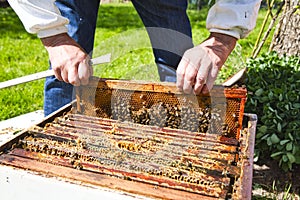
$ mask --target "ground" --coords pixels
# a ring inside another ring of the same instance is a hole
[[[277,161],[269,159],[264,159],[254,164],[253,177],[253,199],[267,199],[267,198],[271,199],[292,199],[299,200],[300,188],[300,165],[296,165],[293,167],[293,171],[289,172],[285,172],[282,170],[280,168]],[[291,184],[291,188],[289,189],[290,184]],[[284,198],[284,195],[288,197]],[[289,195],[286,193],[289,192]]]

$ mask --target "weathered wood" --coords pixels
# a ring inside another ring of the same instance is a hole
[[[96,93],[96,89],[105,90],[114,90],[112,89],[135,91],[151,92],[164,93],[168,93],[166,94],[172,93],[180,95],[184,95],[188,97],[189,95],[181,93],[178,89],[175,83],[167,82],[160,82],[138,81],[134,81],[106,79],[102,79],[97,77],[92,77],[90,80],[89,85],[77,87],[78,92],[87,88],[94,88]],[[215,85],[210,93],[206,94],[196,95],[199,96],[211,96],[215,98],[219,97],[223,98],[245,98],[247,91],[245,88],[225,88],[220,85]],[[189,96],[197,96],[193,94]]]
[[[55,155],[52,151],[45,159],[46,153],[41,153],[39,150],[35,151],[36,145],[32,150],[25,151],[19,148],[18,143],[13,151],[5,152],[0,156],[0,164],[7,165],[38,172],[43,175],[65,178],[68,180],[76,182],[81,181],[82,184],[91,184],[98,186],[109,188],[161,199],[214,199],[216,198],[206,196],[192,192],[193,188],[189,187],[189,191],[181,191],[185,187],[182,182],[178,186],[171,186],[170,184],[176,184],[180,181],[177,179],[157,178],[155,174],[148,174],[145,180],[154,181],[152,184],[142,183],[138,176],[134,175],[132,170],[118,171],[120,168],[110,168],[100,165],[94,165],[90,161],[89,157],[80,157],[79,152],[84,152],[84,149],[78,151],[77,156],[81,159],[80,163],[84,169],[76,170],[74,165],[70,158],[74,157],[65,157],[60,154]],[[230,178],[230,184],[234,184],[235,190],[232,191],[233,199],[251,199],[251,185],[253,158],[253,153],[255,133],[256,124],[250,122],[247,127],[240,138],[239,156],[240,158],[231,170],[238,169],[243,171],[240,174],[233,171],[228,171],[231,175],[236,174],[237,176],[226,176],[222,178]],[[58,117],[64,120],[63,113],[70,110],[69,106],[58,112],[54,115],[46,119],[39,125],[49,127],[45,124],[52,121],[59,123],[54,117]],[[27,135],[28,145],[32,143],[38,143],[38,140],[34,140],[34,136],[30,133],[24,132],[16,138],[21,139]],[[231,195],[231,188],[227,188],[225,183],[224,191],[219,192],[219,198],[224,198]],[[197,149],[192,149],[183,156],[183,159],[190,159],[189,154],[198,154]],[[178,137],[180,133],[176,134],[173,129],[163,129],[170,131],[165,136],[169,136]],[[103,126],[111,125],[114,120],[106,119]],[[5,149],[10,150],[13,145],[13,141],[7,144]],[[93,121],[94,117],[86,116],[83,121]],[[53,137],[53,142],[47,147],[54,147],[57,139]],[[151,127],[147,127],[147,133],[151,133]],[[205,139],[209,140],[216,136],[212,135]],[[207,178],[217,175],[209,173]],[[208,186],[209,192],[217,191],[215,189],[211,190]],[[202,188],[195,184],[191,184],[195,187]],[[204,176],[199,173],[199,178]],[[155,168],[156,164],[152,163],[153,167]],[[162,184],[167,182],[169,185]],[[257,121],[256,118],[251,121]],[[204,134],[199,137],[205,137]],[[221,137],[218,141],[223,140]],[[240,198],[242,194],[244,198]],[[70,121],[70,118],[65,119]],[[80,118],[78,114],[76,116]],[[144,127],[142,125],[138,127]]]
[[[126,180],[101,174],[88,171],[78,170],[57,165],[41,162],[37,162],[34,160],[11,155],[4,154],[0,156],[0,163],[7,165],[13,166],[24,169],[30,169],[33,171],[40,172],[48,176],[61,177],[66,179],[67,181],[74,182],[82,181],[82,183],[90,184],[118,190],[124,191],[149,197],[164,199],[196,199],[206,199],[208,200],[216,198],[197,194],[173,189],[164,187],[147,184],[136,181]],[[222,193],[221,198],[225,198],[225,189]]]

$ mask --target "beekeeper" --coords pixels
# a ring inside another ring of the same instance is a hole
[[[187,0],[131,0],[134,6],[142,20],[150,38],[161,81],[176,82],[178,88],[186,93],[206,93],[212,88],[218,72],[235,46],[237,40],[245,37],[255,26],[261,0],[217,0],[208,12],[206,27],[210,33],[209,37],[200,44],[194,46],[192,40],[191,26],[186,12],[188,4]],[[100,0],[7,0],[17,14],[28,32],[37,34],[48,52],[51,66],[55,73],[55,76],[47,78],[45,83],[44,104],[44,113],[47,115],[72,101],[73,86],[83,85],[87,84],[93,72],[89,62],[93,48],[95,31]],[[168,67],[174,68],[175,73]]]

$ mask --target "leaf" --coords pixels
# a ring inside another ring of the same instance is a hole
[[[282,101],[283,99],[283,95],[281,93],[279,96],[279,101]]]
[[[258,131],[257,132],[257,133],[255,137],[258,139],[259,139],[265,135],[265,133]]]
[[[271,137],[268,137],[267,140],[267,144],[268,146],[272,146],[273,142],[272,144]]]
[[[291,140],[281,140],[280,143],[280,145],[284,145],[290,141]]]
[[[256,97],[257,96],[261,96],[264,90],[261,88],[259,89],[255,92]]]
[[[286,154],[290,162],[290,163],[294,163],[296,160],[296,159],[292,153],[288,152],[286,153],[288,154]]]
[[[260,101],[264,103],[265,102],[269,102],[269,98],[266,96],[262,96],[260,99]]]
[[[299,156],[295,156],[295,162],[296,164],[300,164],[300,154]]]
[[[276,134],[272,134],[271,139],[272,144],[276,144],[280,142],[280,140]]]
[[[285,150],[285,146],[279,145],[275,146],[277,147],[277,150],[281,151]]]
[[[300,107],[300,103],[294,103],[293,106],[294,108],[299,109]]]
[[[293,148],[293,144],[294,143],[290,142],[286,145],[286,150],[289,151],[291,151]]]
[[[289,105],[287,103],[285,106],[286,110],[289,110]]]
[[[269,99],[272,100],[274,95],[272,91],[271,90],[268,94]]]
[[[294,139],[291,133],[288,133],[288,135],[291,141],[295,140]]]
[[[300,151],[298,150],[300,150],[298,146],[297,145],[293,145],[292,153],[295,155],[295,153],[296,155],[298,151],[300,154]]]
[[[260,129],[258,131],[262,133],[266,133],[268,129],[268,127],[264,125],[258,128]]]
[[[283,162],[287,162],[289,160],[287,156],[285,155],[283,155],[282,158]]]
[[[271,154],[272,159],[273,158],[283,154],[283,152],[279,151],[281,152],[278,152]]]
[[[264,139],[269,138],[269,134],[264,135],[261,139],[262,140],[266,140]]]
[[[270,106],[267,108],[272,112],[276,111]]]
[[[277,118],[282,121],[283,120],[282,117],[280,117],[277,113],[275,114],[276,118]]]
[[[282,127],[280,123],[279,124],[278,122],[277,127],[278,132],[281,132],[282,131]]]

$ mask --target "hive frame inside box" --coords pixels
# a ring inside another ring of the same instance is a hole
[[[152,83],[154,82],[136,81],[110,80],[93,77],[90,81],[88,85],[84,86],[76,87],[77,111],[86,115],[107,118],[112,118],[113,113],[113,109],[116,110],[119,96],[121,96],[122,103],[126,103],[135,110],[139,110],[143,107],[149,108],[155,106],[161,102],[172,105],[173,107],[179,105],[179,107],[193,107],[196,112],[201,112],[201,109],[205,109],[208,105],[210,110],[211,116],[220,114],[221,120],[216,120],[210,119],[210,126],[206,132],[217,134],[221,134],[223,129],[222,124],[228,126],[229,131],[226,136],[238,139],[242,124],[245,104],[247,96],[247,92],[246,88],[225,88],[216,84],[209,94],[193,95],[195,94],[188,95],[179,91],[174,83],[162,82]],[[192,120],[189,117],[185,122]]]
[[[160,187],[133,181],[125,180],[100,174],[96,174],[69,168],[57,166],[45,163],[11,159],[5,156],[5,151],[11,148],[16,141],[27,136],[27,130],[17,133],[16,137],[12,139],[0,147],[1,156],[0,157],[0,163],[3,165],[7,165],[26,170],[30,170],[48,176],[64,178],[68,181],[78,184],[79,180],[81,185],[89,184],[122,191],[154,198],[171,199],[181,199],[185,198],[192,199],[216,199],[216,198],[204,196],[183,191]],[[244,122],[245,128],[249,133],[240,137],[247,143],[241,147],[243,152],[240,156],[244,157],[243,162],[239,164],[241,165],[243,175],[241,179],[235,182],[236,191],[232,199],[251,199],[252,185],[252,179],[253,159],[255,136],[255,131],[257,120],[256,115],[244,113],[245,119]],[[37,125],[42,127],[46,124],[53,121],[57,117],[70,110],[72,106],[68,105],[50,116]]]
[[[65,167],[55,166],[45,163],[38,163],[30,161],[25,163],[21,160],[10,160],[4,153],[1,157],[1,163],[3,164],[39,172],[49,175],[61,177],[68,179],[70,181],[77,181],[79,180],[85,183],[116,189],[136,194],[140,194],[149,197],[169,199],[180,199],[184,198],[195,199],[203,198],[210,199],[216,199],[214,198],[200,195],[183,191],[167,188],[155,186],[143,183],[119,179],[100,174],[91,174],[85,171],[80,171],[73,169],[69,169]],[[243,169],[241,172],[243,174],[240,179],[235,182],[235,192],[233,195],[233,199],[251,199],[252,176],[253,154],[255,133],[256,121],[256,115],[250,114],[245,114],[244,117],[245,117],[243,130],[248,130],[239,136],[240,140],[242,141],[240,157],[243,157],[242,162],[238,164]],[[72,108],[72,105],[67,105],[38,124],[38,126],[44,127],[48,123],[53,121],[57,117],[61,116]],[[13,139],[0,147],[0,152],[4,152],[12,146],[18,139],[26,136],[28,132],[24,131],[20,133]],[[73,179],[74,175],[76,175],[77,179]]]

